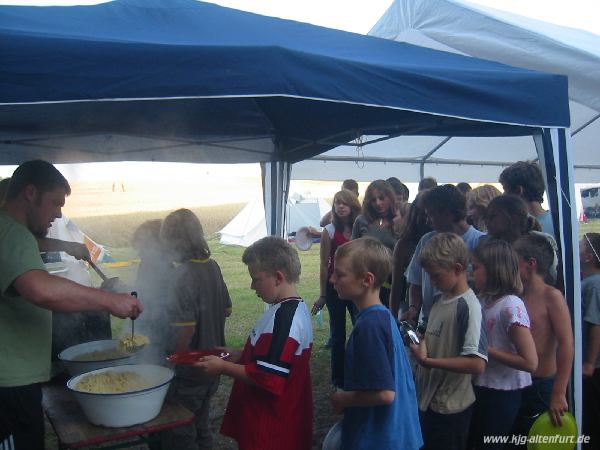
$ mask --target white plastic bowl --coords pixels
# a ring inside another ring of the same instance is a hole
[[[160,412],[169,386],[174,376],[174,372],[170,369],[162,366],[146,364],[134,364],[100,369],[73,377],[67,383],[67,387],[74,395],[89,421],[94,424],[109,427],[126,427],[146,422],[155,418]],[[151,383],[152,387],[141,390],[122,393],[91,393],[79,391],[75,388],[80,380],[88,374],[96,374],[109,371],[118,372],[135,372]]]
[[[59,353],[58,358],[64,365],[71,376],[73,376],[101,368],[117,366],[125,364],[132,364],[137,362],[137,356],[135,353],[127,354],[121,357],[94,361],[78,361],[74,358],[84,354],[96,351],[102,351],[116,348],[119,344],[120,340],[98,340],[75,345],[68,348]]]

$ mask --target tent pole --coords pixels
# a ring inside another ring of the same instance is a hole
[[[291,175],[291,163],[283,161],[276,161],[261,163],[261,173],[263,189],[263,198],[265,210],[265,217],[268,234],[285,237],[286,205],[289,191],[289,187]]]
[[[580,267],[578,254],[578,223],[575,200],[574,173],[570,143],[570,136],[565,129],[544,129],[542,134],[534,137],[540,160],[544,169],[548,188],[548,198],[553,219],[557,240],[562,257],[564,280],[565,298],[570,311],[574,338],[574,357],[571,380],[568,391],[569,403],[577,422],[581,427],[582,421],[582,366],[581,301]]]

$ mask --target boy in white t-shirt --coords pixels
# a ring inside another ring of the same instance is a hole
[[[418,346],[413,344],[411,348],[419,364],[415,375],[421,427],[424,440],[424,449],[463,450],[466,446],[473,404],[475,400],[471,379],[471,374],[481,374],[485,370],[487,359],[487,343],[479,301],[467,284],[466,269],[468,262],[468,250],[461,237],[453,233],[437,233],[424,248],[420,257],[420,263],[430,276],[432,284],[442,293],[432,305],[424,338]]]

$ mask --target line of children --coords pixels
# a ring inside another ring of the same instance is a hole
[[[422,267],[437,297],[432,300],[424,338],[420,345],[412,345],[411,349],[419,364],[415,376],[416,392],[395,320],[379,300],[378,292],[390,269],[389,253],[378,239],[365,237],[340,245],[335,253],[335,268],[330,280],[340,297],[352,301],[360,311],[346,348],[344,384],[331,398],[334,409],[345,414],[342,423],[342,448],[419,448],[423,430],[424,449],[493,448],[483,444],[483,435],[508,435],[517,415],[532,417],[548,409],[556,425],[567,408],[566,391],[573,355],[573,343],[568,309],[560,292],[544,282],[554,258],[554,250],[545,237],[535,234],[521,236],[513,245],[490,237],[475,251],[473,281],[480,297],[476,296],[467,283],[469,249],[460,235],[443,231],[442,222],[454,223],[455,218],[449,210],[439,211],[428,211],[437,232],[428,237],[415,261]],[[295,287],[300,271],[298,260],[297,277],[289,264],[291,247],[281,239],[270,237],[260,241],[247,249],[243,257],[252,278],[252,287],[271,307],[257,323],[242,353],[227,349],[234,355],[228,362],[210,356],[196,365],[209,374],[226,374],[236,379],[222,427],[222,433],[234,437],[242,449],[311,448],[311,427],[310,378],[308,367],[312,338],[310,319]],[[292,404],[302,411],[301,416],[288,410]],[[513,434],[528,434],[526,429],[513,428]],[[518,296],[521,291],[521,278],[524,286],[523,301]],[[283,315],[287,325],[280,330]],[[467,444],[470,426],[472,440]],[[273,348],[276,334],[279,343]]]

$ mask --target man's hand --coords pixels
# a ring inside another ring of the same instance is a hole
[[[199,362],[193,364],[193,366],[198,368],[202,371],[208,375],[213,376],[218,376],[223,372],[223,368],[226,363],[223,359],[217,356],[211,355],[202,358]]]
[[[64,242],[64,250],[68,254],[80,260],[90,260],[91,257],[88,248],[83,243],[71,242]]]
[[[135,319],[143,312],[143,306],[137,298],[127,294],[113,294],[113,301],[109,305],[109,312],[114,315],[120,318],[130,318]]]

